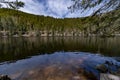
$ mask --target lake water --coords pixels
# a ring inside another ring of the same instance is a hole
[[[96,66],[104,63],[107,61],[111,62],[119,67],[111,66],[110,68],[113,72],[118,71],[118,67],[120,69],[120,37],[107,38],[91,37],[31,37],[29,38],[0,38],[0,74],[8,75],[14,80],[99,80],[100,78],[100,71],[96,70]]]

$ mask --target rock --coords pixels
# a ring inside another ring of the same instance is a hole
[[[19,35],[17,34],[15,35],[12,36],[14,37],[19,37]]]
[[[110,65],[114,65],[113,62],[107,61],[105,61],[105,64]]]
[[[115,75],[120,76],[120,69],[118,69],[118,70],[115,74]]]
[[[120,57],[115,57],[112,59],[114,59],[119,62],[120,62]]]
[[[102,65],[97,65],[96,68],[98,70],[102,73],[107,73],[108,71],[108,69],[105,64],[100,64]]]
[[[120,77],[112,74],[101,74],[100,76],[100,80],[120,80]]]
[[[0,75],[0,80],[12,80],[7,76],[9,75]]]
[[[88,80],[88,79],[85,75],[81,74],[74,76],[69,80]]]
[[[79,80],[82,79],[78,76],[75,76],[71,79],[74,80]]]

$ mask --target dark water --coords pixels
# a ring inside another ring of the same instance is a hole
[[[108,38],[90,37],[84,38],[86,37],[43,37],[39,38],[35,37],[37,38],[0,38],[0,74],[5,74],[9,75],[12,79],[19,80],[99,80],[99,78],[100,72],[94,68],[96,66],[105,62],[106,61],[111,61],[116,64],[119,65],[119,61],[118,61],[113,58],[119,58],[120,56],[120,37]],[[111,67],[113,71],[117,71],[116,67]]]

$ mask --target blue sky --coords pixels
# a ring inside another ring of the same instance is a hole
[[[25,12],[26,12],[39,15],[50,16],[58,18],[62,18],[69,17],[69,18],[74,17],[82,17],[90,14],[91,12],[92,11],[88,11],[84,13],[80,13],[80,11],[77,11],[73,13],[72,13],[66,8],[69,7],[72,3],[72,1],[70,0],[19,0],[25,2],[25,7],[20,9],[21,10]]]

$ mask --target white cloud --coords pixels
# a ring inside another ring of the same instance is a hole
[[[68,9],[66,8],[68,7],[72,4],[71,0],[19,0],[25,2],[25,7],[20,9],[21,10],[25,12],[26,12],[39,15],[51,16],[60,18],[67,17],[78,17],[85,16],[79,12],[79,11],[74,13],[70,13]],[[16,0],[11,0],[14,1]]]
[[[68,11],[67,7],[70,6],[70,1],[62,0],[48,0],[48,5],[50,10],[53,12],[57,13],[57,15],[61,17],[65,14],[69,12]]]
[[[45,7],[43,5],[39,5],[41,4],[36,0],[20,0],[24,2],[25,2],[25,7],[20,9],[22,10],[22,11],[35,14],[39,14],[41,13],[39,12],[44,13],[42,9]]]

